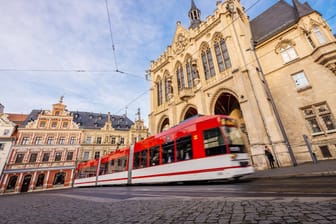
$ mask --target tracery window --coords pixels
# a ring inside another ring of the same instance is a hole
[[[185,88],[185,84],[184,77],[183,68],[181,64],[178,64],[177,68],[176,69],[177,82],[178,86],[178,90],[184,89]]]
[[[222,38],[216,38],[215,41],[214,47],[217,61],[218,67],[220,72],[222,72],[226,69],[230,68],[231,67],[231,63],[227,47],[224,39]]]
[[[204,70],[205,75],[205,79],[207,80],[212,77],[215,76],[215,72],[213,60],[210,48],[208,46],[204,45],[202,48],[201,53],[202,62]]]
[[[157,91],[158,105],[159,107],[162,103],[162,80],[159,80],[157,83]]]
[[[169,95],[172,94],[171,79],[169,76],[169,74],[166,74],[165,79],[165,101],[167,102],[169,99]]]
[[[186,65],[187,79],[188,87],[190,88],[194,87],[193,76],[193,71],[194,73],[192,63],[192,58],[188,58],[186,61]]]

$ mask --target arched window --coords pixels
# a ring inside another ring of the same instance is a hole
[[[187,76],[188,88],[192,88],[194,86],[193,77],[193,72],[192,59],[191,57],[187,59],[186,62],[186,68]]]
[[[36,187],[42,187],[43,185],[45,175],[43,174],[39,174],[36,185]]]
[[[178,88],[178,90],[184,89],[185,87],[184,77],[183,68],[181,64],[178,64],[176,69],[176,73]]]
[[[15,187],[17,180],[17,176],[11,176],[10,178],[6,189],[9,190],[14,190],[15,188]]]
[[[205,75],[205,79],[207,80],[212,77],[215,76],[215,72],[213,60],[210,48],[208,46],[204,45],[202,48],[201,53],[202,62],[204,70]]]
[[[167,102],[169,99],[169,95],[172,94],[172,83],[171,83],[172,81],[170,76],[167,72],[165,75],[164,83],[165,81],[165,101]]]
[[[276,48],[276,52],[281,54],[282,58],[285,64],[297,58],[298,56],[293,46],[295,44],[288,40],[287,40],[278,44]]]
[[[223,38],[216,38],[214,46],[218,67],[220,72],[222,72],[226,69],[230,68],[231,67],[231,63],[229,55],[225,41]]]
[[[162,80],[159,80],[157,83],[157,95],[158,105],[159,107],[162,103]]]
[[[53,185],[60,185],[64,184],[65,180],[65,176],[66,176],[65,172],[58,172],[60,173],[56,173],[54,179]]]

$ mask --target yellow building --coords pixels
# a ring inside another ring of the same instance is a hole
[[[263,147],[269,144],[278,166],[288,166],[313,160],[315,155],[319,159],[336,158],[336,126],[335,122],[336,104],[336,78],[335,74],[336,50],[335,38],[325,20],[313,9],[307,3],[303,4],[296,0],[290,4],[281,0],[251,21],[246,14],[239,0],[217,1],[217,7],[213,15],[208,16],[205,21],[201,21],[200,12],[193,0],[189,12],[190,26],[186,29],[178,21],[172,43],[157,60],[152,61],[149,72],[151,80],[151,112],[149,116],[150,132],[154,134],[159,132],[197,114],[223,114],[230,115],[238,119],[241,131],[244,135],[253,164],[258,169],[264,169],[268,166]]]
[[[80,161],[84,161],[99,157],[108,153],[129,145],[148,137],[148,129],[144,125],[144,121],[141,119],[139,110],[138,117],[135,123],[126,116],[120,116],[107,114],[102,114],[82,112],[74,112],[74,117],[80,126],[82,130],[81,146],[79,158]]]

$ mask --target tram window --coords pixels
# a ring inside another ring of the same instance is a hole
[[[226,126],[224,129],[225,130],[225,134],[227,137],[230,145],[244,145],[243,140],[238,129],[239,128]]]
[[[227,153],[226,152],[226,145],[225,145],[223,136],[221,130],[218,128],[212,128],[214,129],[205,130],[203,133],[204,140],[204,144],[205,152],[206,156],[218,155]]]
[[[156,147],[151,147],[150,150],[150,166],[151,166],[159,165],[159,160],[160,146],[154,146]]]
[[[148,150],[146,149],[147,150],[143,150],[139,152],[134,153],[134,169],[143,168],[147,167],[147,158]]]
[[[177,160],[178,161],[180,161],[192,159],[192,143],[191,136],[186,136],[188,137],[179,138],[181,139],[176,140]]]
[[[108,163],[102,163],[100,167],[99,174],[100,175],[106,174],[108,170]]]
[[[175,161],[174,148],[174,142],[169,142],[162,145],[162,164],[170,163]]]
[[[147,160],[148,150],[146,149],[147,150],[143,150],[142,153],[141,158],[142,156],[141,161],[141,168],[143,168],[147,167]]]

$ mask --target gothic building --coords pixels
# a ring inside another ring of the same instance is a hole
[[[291,4],[281,0],[251,21],[239,0],[218,1],[214,13],[202,21],[200,16],[201,12],[192,0],[189,13],[190,23],[189,29],[177,22],[172,44],[168,46],[161,56],[151,63],[149,71],[151,80],[151,111],[149,115],[150,133],[155,134],[175,125],[184,120],[197,114],[223,114],[235,117],[238,121],[254,166],[258,169],[264,169],[268,166],[264,153],[264,145],[269,145],[279,166],[288,166],[312,160],[314,154],[320,159],[336,158],[336,126],[335,122],[336,106],[336,42],[328,23],[307,3],[302,3],[298,0],[292,0]]]

